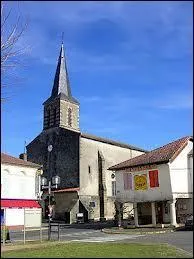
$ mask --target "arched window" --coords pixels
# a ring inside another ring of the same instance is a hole
[[[71,128],[72,124],[72,109],[70,108],[68,108],[68,126],[70,126]]]
[[[47,111],[47,127],[51,126],[50,125],[50,119],[51,113],[49,108]]]
[[[55,107],[53,110],[53,123],[55,126],[57,121],[56,120],[57,111]]]
[[[112,181],[112,196],[116,196],[116,181]]]

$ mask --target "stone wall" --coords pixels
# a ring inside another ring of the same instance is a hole
[[[30,143],[27,147],[27,152],[28,160],[32,162],[38,163],[43,165],[44,176],[48,177],[51,171],[53,175],[58,174],[61,178],[61,182],[60,189],[67,188],[75,187],[79,187],[79,133],[65,129],[61,128],[53,128],[44,131]],[[47,152],[47,148],[49,144],[53,144],[53,149],[51,153]]]
[[[98,151],[102,154],[104,159],[103,166],[103,183],[106,190],[106,195],[104,198],[104,206],[105,218],[108,219],[114,218],[115,212],[115,208],[114,204],[115,198],[112,194],[112,181],[116,180],[110,176],[114,173],[107,169],[115,164],[119,163],[143,153],[139,151],[121,147],[114,145],[81,137],[80,140],[80,190],[79,192],[80,200],[84,200],[87,208],[88,205],[88,211],[91,211],[89,204],[91,201],[95,201],[95,206],[89,214],[90,214],[90,219],[96,220],[100,218],[100,211],[99,188],[99,174]]]
[[[79,195],[85,195],[98,196],[98,176],[99,178],[98,171],[98,151],[101,151],[103,155],[105,160],[104,164],[105,172],[105,177],[107,192],[108,197],[112,196],[112,180],[111,176],[113,172],[107,169],[112,166],[118,163],[122,162],[135,156],[143,154],[143,152],[138,151],[125,148],[104,143],[81,137],[80,140],[80,190]],[[88,170],[90,165],[90,171]]]
[[[54,195],[56,203],[55,208],[55,218],[61,220],[65,220],[65,212],[69,212],[70,214],[70,223],[76,222],[76,215],[79,211],[78,204],[79,201],[77,192],[63,192],[59,193],[55,193]]]
[[[79,130],[79,106],[70,102],[64,100],[60,100],[60,127],[64,127],[74,130]],[[72,124],[71,128],[68,124],[68,109],[70,108],[72,112],[71,111],[72,117]]]

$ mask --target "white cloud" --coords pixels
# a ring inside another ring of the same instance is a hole
[[[82,102],[90,102],[94,103],[98,108],[102,107],[103,110],[108,113],[113,113],[114,115],[119,114],[119,116],[122,114],[130,114],[130,112],[136,109],[139,109],[145,112],[145,108],[149,113],[149,109],[153,111],[154,110],[159,109],[164,110],[162,109],[170,110],[175,109],[173,110],[178,110],[193,109],[193,100],[191,95],[184,92],[180,92],[179,93],[177,89],[177,93],[161,93],[160,96],[154,97],[153,95],[150,99],[142,97],[137,96],[131,97],[125,95],[120,92],[114,92],[114,95],[104,96],[106,97],[97,96],[85,97],[81,97]]]
[[[175,110],[192,109],[193,107],[193,99],[191,95],[192,94],[180,93],[176,93],[177,92],[173,93],[169,94],[171,95],[163,96],[162,100],[159,99],[159,100],[153,102],[154,107],[161,109],[171,110]]]
[[[40,60],[43,64],[51,65],[55,65],[58,56],[59,50],[56,46],[60,46],[61,30],[64,30],[65,36],[65,45],[69,54],[68,63],[72,64],[72,70],[75,71],[125,71],[136,69],[136,66],[130,58],[127,61],[126,56],[133,56],[140,53],[141,58],[149,58],[156,54],[150,47],[155,35],[160,35],[163,46],[158,53],[165,58],[177,59],[177,55],[190,54],[192,48],[188,49],[188,36],[191,31],[192,26],[184,16],[182,18],[182,3],[176,2],[141,2],[109,1],[105,2],[93,1],[70,2],[70,1],[63,2],[59,1],[52,2],[34,2],[30,1],[21,3],[21,9],[24,14],[30,16],[30,23],[29,28],[20,45],[26,45],[31,47],[30,57]],[[120,41],[117,46],[117,51],[111,55],[99,54],[100,55],[89,54],[87,50],[82,50],[80,46],[76,46],[76,36],[89,25],[104,19],[115,23],[122,29],[126,37],[125,41]],[[182,44],[178,49],[173,47],[177,41]],[[144,41],[141,41],[141,34],[144,34]],[[51,34],[56,36],[50,40]],[[151,34],[147,34],[146,30],[151,31]],[[175,35],[173,39],[169,35]],[[58,33],[56,28],[59,28]],[[135,42],[135,47],[132,43]]]

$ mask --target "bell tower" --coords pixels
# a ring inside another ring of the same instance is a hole
[[[72,96],[71,91],[68,74],[65,55],[64,50],[63,43],[62,43],[56,71],[51,96],[43,103],[44,107],[44,121],[43,130],[47,130],[47,129],[55,127],[59,127],[74,131],[79,132],[79,102]]]

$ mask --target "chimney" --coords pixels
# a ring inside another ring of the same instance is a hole
[[[25,161],[27,161],[27,154],[25,153],[23,153],[19,155],[19,158]]]

